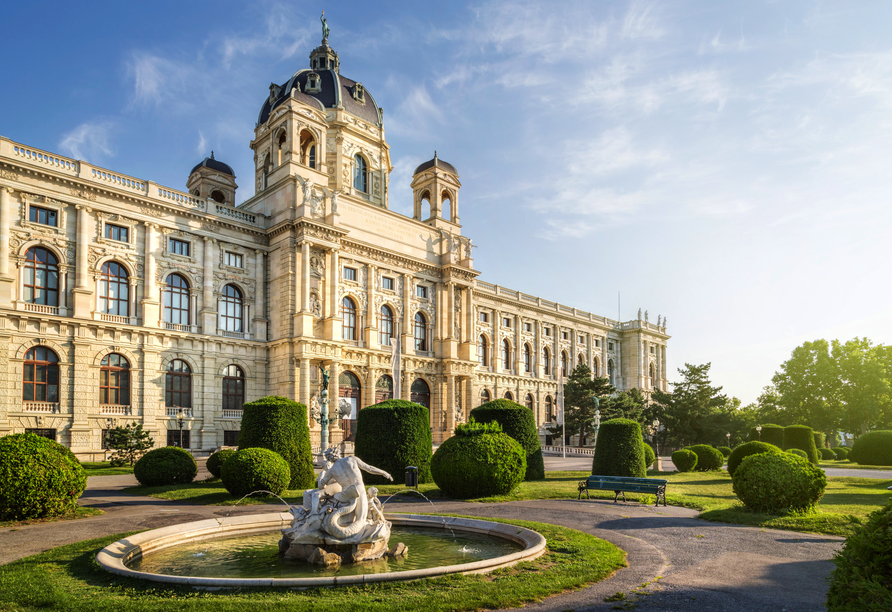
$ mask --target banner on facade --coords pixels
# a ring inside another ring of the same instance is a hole
[[[391,337],[392,359],[392,374],[393,386],[392,399],[401,399],[401,343],[400,336]]]

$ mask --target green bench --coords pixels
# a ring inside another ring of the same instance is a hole
[[[615,492],[614,502],[616,503],[621,493],[625,502],[625,492],[656,494],[656,505],[659,506],[661,498],[664,506],[666,505],[665,493],[667,480],[659,479],[592,475],[578,484],[579,496],[580,500],[582,492],[586,492],[587,499],[590,499],[589,490],[606,490]]]

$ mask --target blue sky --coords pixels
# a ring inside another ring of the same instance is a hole
[[[478,244],[475,263],[485,280],[616,318],[620,291],[622,319],[633,318],[639,307],[668,317],[670,369],[712,361],[713,381],[745,402],[753,401],[794,347],[808,340],[866,336],[882,344],[892,341],[890,270],[892,172],[888,171],[892,124],[892,2],[696,2],[601,2],[150,2],[7,3],[3,9],[0,135],[182,190],[190,168],[212,150],[239,175],[241,201],[252,195],[252,130],[270,81],[281,83],[306,64],[320,37],[319,13],[325,9],[343,75],[361,81],[385,110],[385,127],[392,154],[391,209],[410,211],[410,171],[436,151],[460,171],[463,232]]]

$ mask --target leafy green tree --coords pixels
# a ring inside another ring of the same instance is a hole
[[[812,342],[806,342],[793,350],[791,358],[782,364],[780,371],[773,376],[772,381],[779,396],[779,404],[783,409],[784,418],[778,421],[779,424],[806,424],[820,431],[834,431],[840,426],[841,408],[840,394],[841,388],[837,363],[830,353],[830,344],[825,340],[817,340]]]
[[[144,430],[141,423],[134,422],[128,425],[119,426],[108,431],[107,444],[108,448],[114,451],[110,461],[113,466],[133,465],[150,449],[154,446],[154,441],[149,432]]]
[[[586,364],[580,362],[571,373],[567,382],[564,386],[564,398],[565,412],[564,419],[567,431],[579,434],[579,445],[581,446],[586,435],[595,434],[595,410],[599,408],[599,403],[604,402],[616,391],[606,377],[593,377],[591,370]],[[604,419],[602,410],[602,421]]]
[[[713,387],[709,379],[710,362],[699,366],[688,364],[678,370],[682,378],[681,382],[669,383],[674,389],[668,393],[658,389],[654,390],[651,397],[653,403],[645,412],[647,420],[659,419],[661,426],[660,443],[681,446],[703,443],[720,444],[725,432],[721,432],[722,424],[719,420],[728,401],[727,396],[720,393],[723,387]]]
[[[623,418],[632,420],[642,423],[644,420],[644,411],[647,405],[647,400],[639,388],[633,388],[626,391],[622,391],[604,399],[601,404],[600,409],[602,421],[616,418]]]
[[[892,366],[892,348],[881,345],[875,346],[866,338],[856,338],[843,344],[836,340],[832,341],[832,357],[835,363],[838,379],[837,396],[842,408],[838,416],[838,422],[846,431],[859,431],[863,434],[874,428],[885,428],[892,425]]]

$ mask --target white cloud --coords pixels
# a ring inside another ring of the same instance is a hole
[[[207,156],[208,154],[207,152],[208,144],[207,140],[201,130],[198,131],[199,137],[198,143],[196,148],[196,152],[201,156]]]
[[[431,96],[426,86],[422,83],[411,87],[403,92],[402,100],[388,120],[388,132],[398,134],[403,137],[423,138],[427,139],[433,134],[434,128],[443,124],[445,120],[444,113]]]
[[[132,104],[136,106],[156,106],[165,105],[165,111],[173,107],[180,109],[191,106],[196,95],[203,92],[204,80],[201,72],[194,63],[184,63],[142,51],[133,54],[127,68],[133,82]]]
[[[637,39],[641,38],[658,39],[663,35],[663,31],[659,26],[653,2],[646,2],[642,0],[635,0],[631,5],[626,15],[623,23],[622,32],[623,37],[630,39]]]
[[[111,135],[116,126],[113,121],[106,120],[102,121],[87,122],[78,126],[63,136],[58,146],[63,152],[72,157],[81,160],[102,163],[107,159],[115,155],[114,149],[111,143]]]

